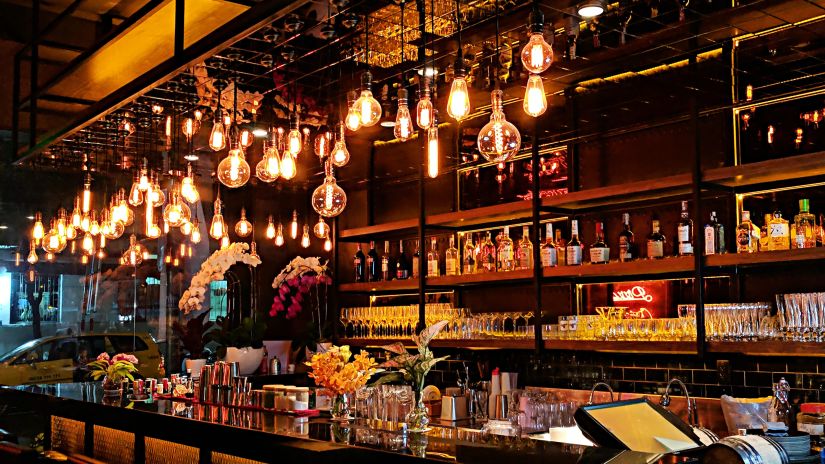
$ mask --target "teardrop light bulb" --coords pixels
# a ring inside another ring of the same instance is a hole
[[[256,165],[256,177],[263,182],[270,183],[278,179],[282,173],[280,167],[281,161],[277,149],[274,143],[269,142],[265,142],[264,147],[263,157]]]
[[[394,129],[394,136],[401,141],[406,141],[411,137],[414,131],[413,122],[408,106],[408,94],[406,89],[400,89],[398,93],[398,106]]]
[[[470,111],[470,103],[468,89],[465,77],[457,75],[454,79],[452,83],[447,105],[447,111],[450,116],[458,121],[459,121],[466,117]]]
[[[279,247],[284,245],[285,240],[284,239],[283,226],[284,225],[279,222],[277,226],[277,230],[275,238],[275,245]]]
[[[417,104],[416,111],[416,120],[418,127],[425,130],[430,128],[433,123],[433,105],[429,95],[429,91],[425,90]]]
[[[537,117],[543,114],[547,108],[547,99],[545,93],[541,76],[534,74],[529,77],[524,97],[523,106],[524,112],[533,117]]]
[[[303,227],[303,232],[301,240],[301,246],[307,249],[310,245],[310,240],[309,229],[308,225],[305,224]]]
[[[209,139],[209,145],[212,150],[217,151],[223,150],[226,146],[226,130],[220,116],[220,111],[218,111],[214,120]]]
[[[271,214],[268,218],[268,222],[267,227],[265,233],[266,238],[269,239],[274,239],[275,237],[276,232],[274,223],[272,215]]]

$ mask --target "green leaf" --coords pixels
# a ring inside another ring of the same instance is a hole
[[[372,387],[379,386],[385,384],[394,382],[398,382],[404,380],[404,376],[399,372],[388,372],[380,377],[371,384]]]
[[[444,320],[431,325],[420,332],[420,333],[417,337],[413,337],[419,350],[422,350],[422,348],[426,348],[431,340],[448,324],[448,321]]]

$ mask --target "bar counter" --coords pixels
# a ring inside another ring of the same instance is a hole
[[[198,404],[166,399],[130,403],[125,396],[112,404],[103,394],[100,383],[65,384],[0,388],[0,403],[10,403],[33,410],[43,421],[46,447],[96,458],[108,462],[248,463],[253,462],[291,462],[314,463],[356,462],[364,463],[409,462],[519,462],[537,462],[603,464],[613,460],[620,454],[623,463],[665,463],[690,462],[689,458],[668,455],[656,457],[640,453],[541,441],[524,438],[516,440],[498,437],[486,442],[476,426],[461,427],[436,425],[426,435],[387,430],[377,423],[362,421],[336,424],[323,416],[308,418],[286,414]]]

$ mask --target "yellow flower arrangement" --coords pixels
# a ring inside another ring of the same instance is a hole
[[[362,351],[354,356],[347,345],[339,347],[333,346],[327,351],[313,355],[310,362],[304,363],[311,368],[309,376],[314,379],[317,385],[325,388],[335,395],[339,395],[353,392],[366,385],[371,376],[378,372],[376,360],[370,357],[366,351]]]

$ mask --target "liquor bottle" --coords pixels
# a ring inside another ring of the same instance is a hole
[[[604,240],[603,226],[603,222],[596,222],[595,226],[595,241],[590,248],[590,260],[592,264],[605,264],[609,263],[609,249]]]
[[[475,258],[476,250],[473,240],[472,234],[467,234],[465,238],[465,243],[463,249],[462,274],[467,275],[476,273],[476,262]]]
[[[786,250],[790,249],[790,233],[788,221],[782,218],[782,214],[777,208],[774,212],[768,226],[768,250]]]
[[[571,240],[566,246],[566,266],[582,265],[582,245],[578,237],[579,232],[578,229],[578,221],[574,219],[575,220],[571,220]]]
[[[652,231],[647,241],[647,259],[664,259],[664,254],[665,236],[660,231],[660,225],[659,220],[654,219],[652,222]]]
[[[760,229],[760,237],[758,245],[758,251],[767,251],[769,248],[769,225],[773,215],[767,212],[764,216],[764,221],[762,226]]]
[[[497,260],[496,257],[496,249],[491,240],[491,233],[488,232],[485,240],[481,247],[481,259],[477,259],[477,263],[481,264],[484,272],[495,272]]]
[[[716,212],[712,210],[709,221],[704,227],[705,248],[704,253],[706,255],[711,255],[724,253],[724,236],[720,236],[720,231],[723,235],[723,226],[718,223]]]
[[[420,261],[420,245],[418,240],[416,240],[415,250],[413,254],[412,261],[412,278],[420,278],[420,269],[419,265]]]
[[[565,239],[562,237],[562,233],[561,229],[555,229],[555,238],[554,242],[556,247],[558,260],[558,265],[562,266],[566,265],[566,247],[567,243]]]
[[[541,263],[542,267],[554,267],[558,265],[558,254],[556,246],[553,240],[553,230],[552,223],[546,223],[546,232],[545,241],[541,246]]]
[[[502,271],[510,271],[515,270],[515,260],[513,242],[509,235],[509,226],[505,226],[504,229],[503,234],[499,240],[497,251],[498,263],[497,270]]]
[[[359,242],[357,250],[355,254],[354,259],[355,281],[358,282],[365,282],[366,278],[365,267],[365,263],[366,259],[364,254],[361,248],[361,244]]]
[[[725,228],[723,224],[717,220],[714,225],[714,229],[716,250],[716,254],[723,254],[727,253],[725,235]]]
[[[389,241],[385,241],[384,253],[381,258],[381,270],[382,280],[387,281],[392,280],[392,276],[390,272],[390,248]]]
[[[529,230],[528,226],[523,226],[523,233],[522,238],[519,243],[518,254],[518,268],[524,270],[533,268],[533,245],[529,238]]]
[[[454,237],[451,235],[449,238],[449,247],[445,253],[445,275],[451,276],[458,275],[458,271],[459,261],[458,251],[454,244]]]
[[[809,199],[799,199],[799,206],[800,212],[794,218],[794,223],[796,227],[796,233],[794,237],[796,248],[812,248],[816,247],[817,237],[817,227],[816,218],[809,210]]]
[[[623,218],[623,229],[619,234],[619,261],[630,261],[637,258],[637,252],[634,240],[634,233],[632,232],[629,213],[623,213],[622,220]]]
[[[367,268],[367,277],[369,281],[380,281],[379,263],[380,263],[379,257],[375,248],[375,241],[370,241],[370,248],[367,254],[366,260]]]
[[[758,251],[758,241],[754,239],[753,226],[750,220],[750,211],[741,211],[741,219],[740,223],[737,227],[736,242],[737,240],[737,253],[753,253]]]
[[[431,248],[427,255],[427,277],[435,277],[439,276],[439,266],[437,245],[437,241],[434,236],[431,240]]]
[[[396,262],[396,279],[403,280],[409,278],[409,271],[408,262],[405,256],[403,249],[403,240],[399,240],[399,249],[398,256]]]
[[[688,210],[688,201],[682,201],[681,205],[682,209],[681,213],[681,217],[677,227],[678,249],[678,255],[680,256],[693,255],[693,246],[692,242],[693,236],[693,222],[690,218]]]

